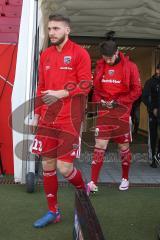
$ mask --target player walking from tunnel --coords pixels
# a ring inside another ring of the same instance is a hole
[[[55,223],[60,221],[60,213],[57,201],[58,182],[56,169],[58,169],[65,179],[75,186],[76,189],[85,189],[85,184],[82,178],[81,172],[73,166],[73,162],[79,149],[79,141],[80,129],[85,107],[85,100],[90,88],[91,78],[91,65],[90,58],[86,50],[69,40],[70,26],[70,22],[69,18],[59,15],[49,15],[48,30],[49,36],[52,46],[46,49],[41,55],[39,69],[39,80],[37,92],[37,97],[35,113],[33,124],[34,128],[38,126],[38,129],[34,141],[32,151],[34,153],[42,156],[43,174],[44,189],[48,203],[48,212],[41,218],[36,221],[33,226],[37,228],[41,228],[51,223]]]
[[[130,61],[123,53],[118,50],[115,40],[114,36],[114,32],[110,31],[107,35],[107,39],[100,46],[100,50],[102,57],[97,63],[93,82],[94,86],[93,101],[98,103],[99,106],[98,115],[96,126],[96,141],[93,156],[91,168],[91,180],[88,184],[90,191],[94,192],[98,191],[97,183],[104,160],[105,156],[105,152],[108,144],[111,139],[118,143],[122,165],[122,179],[118,190],[127,190],[129,186],[129,171],[131,159],[131,154],[129,144],[131,140],[129,122],[130,117],[130,113],[132,106],[133,102],[141,95],[141,86],[139,74],[136,64]]]

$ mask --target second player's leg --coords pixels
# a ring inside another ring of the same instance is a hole
[[[122,178],[121,185],[119,187],[120,190],[127,190],[129,186],[129,180],[128,182],[129,175],[128,177],[129,173],[131,158],[131,153],[129,147],[129,143],[121,143],[123,144],[118,144],[119,148],[121,161],[122,167]]]
[[[100,173],[104,160],[105,155],[105,151],[107,147],[109,140],[97,139],[96,138],[96,142],[93,154],[91,169],[91,180],[88,184],[88,188],[89,187],[91,192],[95,192],[98,191],[98,187],[96,186],[97,184]]]

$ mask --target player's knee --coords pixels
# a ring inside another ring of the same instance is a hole
[[[60,173],[65,177],[67,177],[70,173],[72,171],[73,167],[69,166],[67,166],[64,164],[57,163],[57,167]]]
[[[43,158],[42,164],[43,166],[43,170],[48,171],[56,169],[56,164],[54,159],[48,158]]]
[[[119,150],[121,151],[125,151],[129,149],[129,143],[125,143],[123,144],[119,144]]]
[[[127,166],[130,164],[131,158],[131,153],[128,145],[128,147],[126,146],[124,146],[120,148],[120,154],[122,162],[122,165]]]
[[[95,147],[100,149],[104,149],[102,150],[106,149],[107,145],[106,142],[98,140],[99,141],[96,141]]]
[[[105,156],[105,150],[103,150],[105,149],[95,148],[93,154],[92,164],[94,165],[97,164],[103,164],[103,163]]]

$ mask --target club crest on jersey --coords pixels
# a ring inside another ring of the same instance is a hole
[[[65,64],[69,64],[71,61],[71,56],[64,56],[64,62]]]
[[[109,69],[111,70],[108,70],[108,73],[111,77],[113,75],[115,71],[113,69]]]

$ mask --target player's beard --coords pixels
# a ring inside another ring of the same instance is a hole
[[[107,63],[107,65],[112,66],[115,64],[113,63]]]
[[[50,42],[53,44],[51,45],[58,46],[64,42],[65,40],[65,34],[55,42]]]

